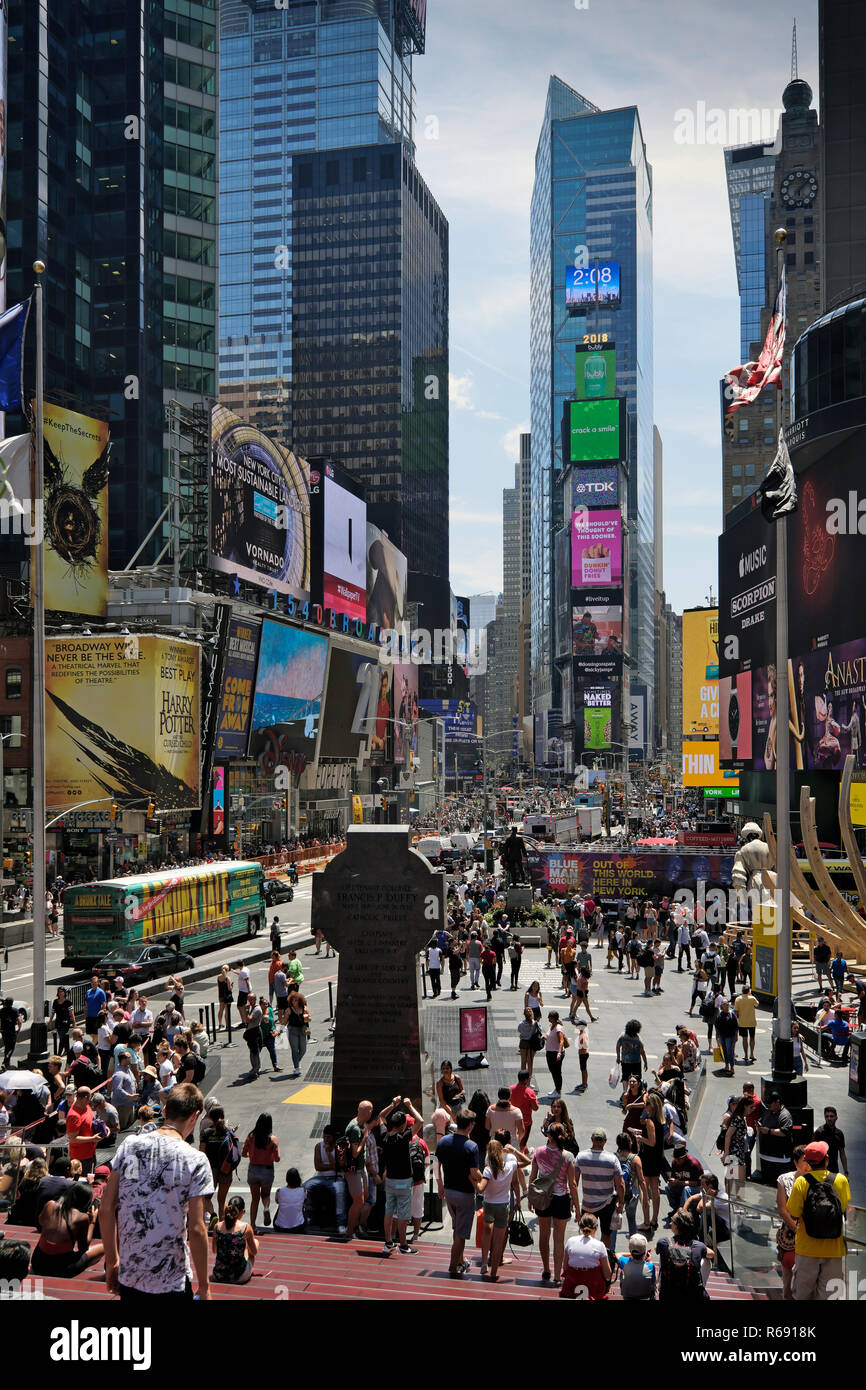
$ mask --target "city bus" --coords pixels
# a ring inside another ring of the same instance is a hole
[[[154,943],[188,951],[237,939],[254,937],[266,921],[262,865],[253,861],[226,861],[66,887],[63,898],[64,941],[65,951],[61,966],[81,968],[102,960],[109,951]]]

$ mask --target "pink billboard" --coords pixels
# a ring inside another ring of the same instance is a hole
[[[620,587],[622,582],[622,518],[619,510],[578,508],[572,514],[572,584],[574,588]]]

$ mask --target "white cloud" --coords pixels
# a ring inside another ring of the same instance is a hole
[[[520,435],[530,431],[530,423],[525,420],[511,428],[501,437],[500,443],[506,455],[510,461],[515,462],[519,459],[520,449]]]
[[[472,373],[459,377],[449,373],[449,403],[454,409],[471,411],[474,409],[471,398],[472,386]]]
[[[452,524],[470,524],[474,526],[481,525],[502,527],[502,513],[476,511],[452,506],[449,510],[449,519]]]

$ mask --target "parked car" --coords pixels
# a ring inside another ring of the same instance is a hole
[[[94,973],[111,978],[121,977],[125,984],[134,984],[169,974],[194,969],[195,962],[190,955],[177,951],[173,945],[160,943],[143,944],[117,947],[100,960],[93,968]]]

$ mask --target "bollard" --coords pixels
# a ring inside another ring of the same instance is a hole
[[[333,984],[332,980],[328,982],[329,1004],[329,1008],[328,1019],[332,1019],[334,1015]]]
[[[216,1004],[212,1001],[210,1005],[210,1025],[211,1041],[215,1043],[217,1035],[216,1012]]]
[[[427,973],[426,969],[423,965],[421,967],[423,999],[427,999]]]
[[[234,1001],[230,1001],[226,1011],[227,1023],[226,1027],[227,1031],[227,1037],[226,1044],[227,1046],[231,1044],[232,1036],[232,1009],[234,1006]]]

